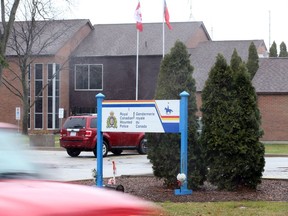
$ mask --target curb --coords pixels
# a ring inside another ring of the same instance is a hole
[[[43,147],[31,146],[32,149],[36,150],[51,151],[65,151],[65,149],[60,147]]]
[[[263,156],[268,157],[288,157],[288,155],[286,154],[266,154]]]
[[[31,146],[31,148],[33,148],[35,150],[52,151],[65,151],[65,148],[59,147],[39,147]],[[268,157],[288,157],[288,154],[266,154],[263,156]]]
[[[53,147],[37,146],[29,146],[32,148],[36,150],[51,151],[66,151],[66,149],[61,147]],[[288,157],[288,154],[266,154],[263,156],[268,157]]]

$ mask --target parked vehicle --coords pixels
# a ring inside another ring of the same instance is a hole
[[[97,114],[92,114],[90,115],[72,116],[68,117],[60,131],[60,146],[66,149],[68,155],[72,157],[77,157],[83,151],[92,151],[97,158],[97,150],[96,146],[97,138]],[[103,132],[103,157],[107,156],[109,151],[116,155],[120,155],[123,150],[137,150],[139,154],[147,154],[147,148],[145,136],[145,133],[139,132]]]
[[[102,215],[100,216],[125,215],[163,215],[162,210],[154,204],[128,194],[110,189],[93,187],[46,180],[42,178],[41,167],[29,160],[30,146],[28,150],[22,147],[29,147],[29,139],[16,131],[17,127],[12,127],[6,124],[5,129],[1,128],[0,122],[0,216],[17,216],[21,215],[30,216],[43,216],[54,215],[69,216],[73,215],[90,216]]]

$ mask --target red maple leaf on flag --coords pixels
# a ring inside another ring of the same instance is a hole
[[[165,21],[169,29],[172,30],[172,27],[169,20],[170,18],[168,8],[166,2],[166,0],[164,0],[164,15]]]
[[[136,27],[141,33],[143,30],[142,19],[142,15],[140,7],[140,3],[139,1],[135,11],[134,16],[134,17],[136,21]]]

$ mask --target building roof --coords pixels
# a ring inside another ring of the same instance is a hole
[[[128,56],[137,54],[137,32],[135,24],[99,24],[94,25],[94,29],[83,41],[79,47],[73,54],[73,56]],[[189,47],[190,39],[196,36],[199,29],[202,29],[205,33],[207,40],[211,40],[209,35],[206,30],[203,22],[178,22],[176,23],[171,23],[173,29],[170,31],[164,23],[165,41],[165,53],[169,52],[177,40],[184,42]],[[143,23],[143,31],[139,33],[139,55],[163,55],[163,23]]]
[[[196,81],[196,91],[202,91],[204,87],[210,71],[216,61],[216,57],[220,52],[226,58],[228,65],[235,48],[243,61],[248,61],[249,47],[252,41],[254,43],[257,49],[259,56],[265,56],[267,49],[264,40],[244,40],[222,41],[212,41],[203,23],[204,22],[179,22],[175,23],[172,23],[173,30],[169,30],[164,23],[165,33],[165,53],[168,53],[178,39],[181,41],[187,46],[188,50],[191,55],[190,59],[194,69],[193,76]],[[135,24],[97,24],[87,37],[82,41],[80,46],[71,54],[75,57],[122,56],[135,56],[137,53],[137,32]],[[161,56],[163,53],[163,23],[143,23],[143,31],[139,33],[139,55],[146,56],[152,55],[155,56]],[[202,41],[204,37],[194,44],[190,41],[199,39],[198,35],[200,30],[204,32],[206,40]]]
[[[191,54],[190,58],[191,64],[194,68],[193,75],[196,81],[196,91],[202,91],[204,87],[210,71],[216,61],[216,57],[220,52],[224,57],[229,65],[230,64],[230,60],[233,53],[234,49],[236,49],[238,54],[242,59],[244,61],[248,61],[249,47],[252,41],[258,50],[263,50],[267,49],[263,40],[236,40],[234,41],[208,41],[199,43],[197,47],[189,50]]]
[[[80,30],[83,26],[87,24],[93,27],[88,19],[77,19],[73,20],[56,20],[40,21],[36,21],[36,26],[34,30],[39,32],[34,34],[35,38],[35,42],[33,43],[32,52],[33,55],[52,55],[56,54],[59,49],[64,46],[65,43],[74,36],[76,32]],[[29,32],[25,29],[29,29],[28,25],[32,22],[24,21],[19,21],[14,23],[14,28],[17,33],[14,35],[18,35],[17,41],[21,43],[21,49],[26,49],[26,42],[22,39],[25,34],[26,38]],[[11,32],[6,52],[7,56],[11,56],[16,55],[15,48],[15,44],[11,38],[13,37],[13,31]],[[22,27],[24,30],[23,32]]]
[[[276,93],[287,93],[288,91],[288,58],[283,58],[277,57],[279,58],[270,58],[260,59],[259,64],[259,68],[252,81],[253,85],[255,88],[257,93],[267,93],[271,94]]]

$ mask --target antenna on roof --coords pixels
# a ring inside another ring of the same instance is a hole
[[[211,28],[211,38],[213,41],[213,25]]]
[[[269,9],[269,49],[271,46],[271,12]]]
[[[188,0],[188,3],[187,3],[189,6],[189,13],[190,11],[189,15],[189,19],[187,20],[192,21],[194,20],[192,10],[192,0]]]

